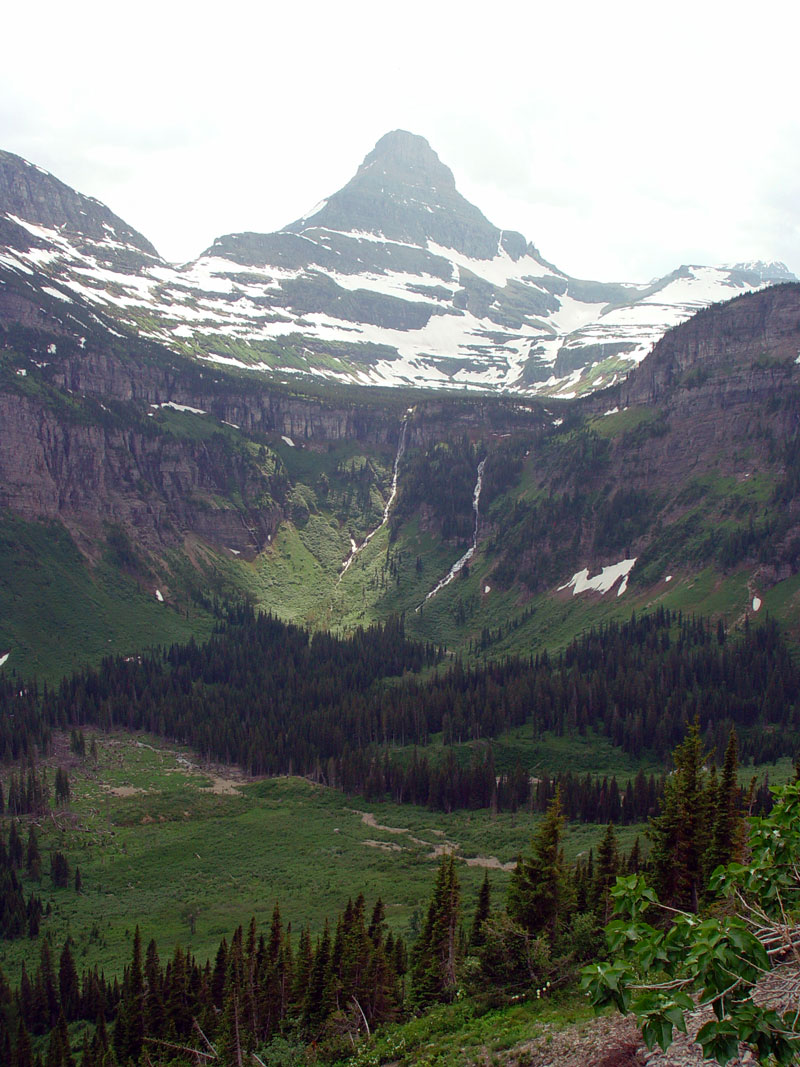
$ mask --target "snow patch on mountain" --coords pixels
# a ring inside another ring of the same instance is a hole
[[[612,589],[616,582],[622,580],[616,596],[621,596],[626,590],[630,573],[636,562],[636,558],[622,560],[618,564],[604,566],[599,574],[590,578],[588,567],[574,574],[568,582],[558,588],[558,592],[573,588],[573,596],[592,590],[603,595]]]
[[[512,259],[501,247],[493,259],[474,259],[455,250],[435,243],[429,240],[427,244],[427,250],[440,257],[449,260],[454,266],[467,271],[495,285],[503,287],[511,280],[521,280],[526,278],[565,277],[561,273],[549,268],[530,255],[526,255],[517,260]],[[454,274],[454,281],[459,279]]]
[[[32,221],[9,209],[5,217],[29,237],[0,250],[0,266],[42,277],[41,292],[62,302],[83,301],[145,336],[209,361],[256,371],[372,385],[508,390],[568,397],[612,383],[645,357],[662,334],[708,304],[775,281],[793,279],[783,264],[754,261],[722,268],[687,265],[653,284],[576,281],[543,260],[520,234],[497,229],[456,191],[453,176],[423,139],[399,130],[380,140],[351,183],[285,229],[271,235],[241,234],[220,238],[197,260],[178,268],[145,251],[148,243],[102,206],[78,194],[82,217],[98,209],[86,231]]]
[[[199,415],[204,415],[208,414],[205,410],[187,405],[183,405],[172,401],[150,404],[151,408],[159,409],[160,408],[169,408],[178,412],[191,413]]]

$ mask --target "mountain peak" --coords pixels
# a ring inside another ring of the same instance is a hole
[[[732,265],[731,269],[746,275],[751,275],[761,282],[794,282],[798,280],[782,261],[771,261],[755,260],[757,261],[740,262]]]
[[[440,159],[424,137],[402,130],[395,130],[384,135],[366,157],[351,180],[312,212],[285,229],[295,233],[318,228],[350,233],[370,233],[388,240],[425,247],[431,244],[458,251],[474,259],[492,259],[498,252],[502,235],[504,248],[510,247],[514,256],[522,255],[526,246],[523,238],[515,233],[511,242],[457,191],[452,172]]]
[[[429,186],[434,183],[455,191],[455,180],[451,170],[441,162],[437,154],[424,137],[402,130],[395,130],[384,135],[366,157],[359,168],[357,176],[373,169],[403,180],[414,186]]]

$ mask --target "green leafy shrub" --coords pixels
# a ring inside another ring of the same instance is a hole
[[[686,1013],[704,1005],[713,1009],[714,1017],[696,1035],[705,1055],[723,1065],[738,1054],[740,1041],[752,1049],[761,1063],[773,1057],[778,1064],[791,1064],[800,1052],[800,1018],[795,1007],[787,1011],[754,1000],[753,995],[760,980],[789,953],[796,955],[800,941],[800,780],[774,791],[776,803],[768,817],[751,819],[748,862],[717,867],[710,886],[727,905],[708,918],[669,908],[670,924],[656,926],[665,910],[640,874],[618,879],[613,892],[616,918],[606,926],[606,939],[614,961],[593,964],[583,970],[582,985],[595,1007],[611,1004],[636,1014],[648,1047],[658,1044],[665,1049],[672,1043],[674,1028],[686,1032]]]

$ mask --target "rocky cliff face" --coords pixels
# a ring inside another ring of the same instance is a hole
[[[667,402],[673,407],[687,408],[698,397],[723,401],[769,394],[779,396],[781,387],[793,374],[800,352],[800,285],[786,284],[703,310],[682,326],[667,333],[644,363],[632,372],[618,391],[622,404]]]
[[[103,246],[110,256],[121,257],[131,267],[144,265],[160,258],[152,244],[99,201],[75,191],[48,172],[11,153],[0,151],[0,204],[3,212],[48,230],[54,230],[76,239],[78,246]]]
[[[658,414],[649,432],[628,435],[614,445],[621,484],[666,488],[711,471],[724,472],[743,481],[782,464],[784,450],[800,428],[800,365],[800,285],[790,284],[764,290],[703,311],[667,334],[650,355],[621,385],[589,401],[586,406],[595,412],[643,406]]]
[[[377,449],[383,463],[391,463],[405,420],[408,447],[423,448],[453,436],[487,440],[518,429],[541,427],[547,420],[540,403],[483,399],[422,399],[411,409],[405,399],[390,394],[381,402],[360,403],[353,392],[332,399],[270,386],[257,374],[232,376],[173,354],[155,344],[113,334],[99,319],[78,321],[56,296],[44,296],[33,287],[0,287],[0,309],[13,307],[17,323],[11,331],[0,331],[0,505],[28,519],[49,518],[63,521],[90,555],[109,523],[122,524],[147,551],[159,552],[191,534],[250,557],[260,551],[291,509],[287,504],[288,481],[279,464],[255,461],[253,443],[271,448],[286,437],[299,447],[321,451],[346,441],[356,443],[367,453]],[[204,413],[205,429],[176,438],[157,416],[163,406]]]
[[[178,395],[189,404],[190,384],[181,378],[186,365],[155,345],[115,333],[94,313],[77,315],[56,295],[45,294],[25,282],[0,287],[0,312],[14,312],[14,327],[0,334],[0,505],[28,520],[55,519],[64,523],[88,556],[95,556],[110,524],[123,526],[144,550],[157,553],[180,544],[187,534],[195,534],[216,545],[252,555],[261,550],[282,519],[283,483],[227,441],[177,438],[148,421],[147,413]],[[202,371],[194,374],[202,385]]]
[[[252,555],[261,550],[283,517],[281,501],[269,495],[277,486],[240,455],[199,442],[170,440],[167,436],[114,427],[66,421],[36,401],[0,393],[0,505],[28,520],[56,519],[64,523],[90,557],[103,544],[109,523],[125,526],[138,546],[157,553],[180,544],[187,533],[195,533],[212,543]],[[236,507],[229,500],[231,484],[242,502]]]
[[[630,581],[655,586],[668,575],[711,565],[724,575],[749,567],[752,588],[764,590],[800,569],[800,498],[797,491],[797,444],[800,427],[800,286],[793,284],[750,294],[707,310],[668,334],[627,381],[575,406],[587,420],[544,439],[531,455],[529,477],[539,493],[532,501],[520,499],[503,530],[492,533],[492,550],[499,558],[498,579],[519,581],[533,591],[555,586],[584,566],[594,573],[625,558],[638,560]]]

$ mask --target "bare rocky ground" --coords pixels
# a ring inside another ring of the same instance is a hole
[[[648,1050],[633,1017],[619,1015],[603,1016],[565,1030],[548,1032],[537,1036],[535,1040],[510,1050],[502,1061],[504,1067],[716,1067],[716,1061],[703,1059],[701,1047],[694,1040],[699,1029],[714,1016],[711,1010],[704,1007],[687,1016],[687,1034],[675,1033],[675,1039],[666,1053],[660,1049]],[[782,1012],[792,1009],[800,1013],[800,963],[793,962],[778,967],[760,983],[755,999]],[[759,1061],[752,1052],[742,1047],[739,1056],[729,1062],[728,1067],[751,1067]],[[800,1066],[800,1056],[794,1062]]]

